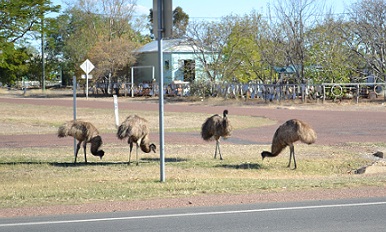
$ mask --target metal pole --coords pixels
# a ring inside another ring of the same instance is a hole
[[[73,76],[73,120],[76,120],[76,107],[77,109],[76,100],[76,93],[77,89],[76,76]],[[77,143],[75,142],[77,142],[75,138],[74,139],[74,157],[76,157]]]
[[[42,63],[42,91],[45,92],[45,61],[44,44],[44,16],[42,16],[41,23],[41,28],[42,26],[41,33],[41,47]]]
[[[163,32],[162,23],[163,10],[162,3],[163,5],[163,0],[157,0],[158,18],[158,50],[159,72],[159,110],[160,144],[160,180],[161,182],[165,182],[165,166],[164,143],[164,106],[163,85],[163,62],[162,39],[162,30]]]

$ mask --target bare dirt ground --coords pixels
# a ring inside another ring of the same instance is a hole
[[[229,117],[233,114],[266,117],[276,121],[275,125],[235,131],[227,143],[242,144],[270,144],[274,132],[279,125],[291,118],[298,118],[311,124],[318,133],[317,144],[336,145],[356,142],[385,143],[386,113],[386,108],[383,102],[358,104],[350,103],[304,104],[283,103],[277,104],[263,104],[254,102],[214,100],[212,101],[192,102],[165,100],[165,111],[178,112],[199,112],[208,114],[221,113],[225,108],[229,110]],[[297,201],[304,200],[349,198],[356,197],[377,197],[386,196],[386,188],[372,187],[368,188],[334,190],[302,191],[291,192],[289,191],[261,194],[223,195],[195,196],[182,198],[160,199],[126,202],[109,202],[81,205],[65,205],[41,207],[34,207],[0,210],[0,217],[36,216],[41,215],[109,212],[129,210],[143,210],[153,208],[164,208],[187,207],[265,202]],[[67,141],[57,140],[53,135],[41,134],[34,136],[19,135],[5,136],[0,136],[0,147],[45,147],[61,145],[65,145]],[[0,111],[2,102],[17,104],[45,105],[49,107],[54,105],[72,107],[72,97],[58,98],[26,98],[18,96],[0,95]],[[141,99],[119,98],[119,107],[127,109],[158,111],[158,99]],[[176,132],[165,134],[165,142],[174,144],[193,143],[204,143],[195,133],[180,133]],[[77,107],[106,108],[113,108],[112,98],[79,98]],[[107,143],[116,139],[114,134],[105,134],[104,139]],[[156,135],[152,139],[158,142]],[[22,146],[18,141],[24,141]]]

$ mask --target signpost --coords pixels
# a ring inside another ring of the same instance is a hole
[[[86,99],[88,99],[88,84],[89,74],[94,68],[94,66],[87,58],[86,61],[83,62],[80,66],[80,67],[86,74]]]

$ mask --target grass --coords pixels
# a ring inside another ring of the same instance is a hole
[[[269,149],[268,145],[246,145],[222,144],[224,160],[213,159],[212,154],[214,143],[195,145],[166,144],[166,183],[159,183],[159,160],[157,155],[141,154],[140,166],[126,164],[128,152],[128,144],[118,143],[104,145],[104,150],[110,154],[101,161],[92,156],[88,156],[89,164],[83,165],[83,157],[79,156],[78,165],[73,164],[73,157],[68,154],[73,145],[66,146],[31,148],[0,148],[0,174],[2,182],[0,189],[0,208],[14,208],[28,206],[39,206],[61,204],[77,204],[107,201],[128,201],[141,199],[168,198],[209,194],[227,194],[273,192],[325,188],[351,188],[363,186],[386,186],[386,175],[351,175],[347,172],[372,162],[367,156],[369,150],[385,149],[386,144],[369,144],[353,143],[342,146],[296,145],[298,169],[296,171],[286,168],[289,151],[285,150],[280,156],[262,161],[258,151]],[[19,134],[56,133],[58,126],[63,123],[63,115],[69,110],[64,107],[54,106],[47,110],[45,106],[6,104],[2,104],[3,112],[0,116],[0,135]],[[207,115],[199,113],[168,113],[164,116],[168,121],[166,131],[190,132],[199,130],[198,126]],[[92,121],[103,132],[115,132],[115,125],[106,123],[106,118],[113,118],[112,110],[80,108],[78,112],[79,118]],[[253,117],[232,115],[232,124],[236,130],[252,126],[261,126],[275,123],[268,119]],[[157,127],[158,115],[153,112],[136,112],[147,118],[152,127]],[[182,116],[185,121],[181,123]]]

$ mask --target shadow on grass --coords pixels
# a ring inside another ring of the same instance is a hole
[[[127,165],[127,162],[90,162],[86,163],[82,162],[75,163],[71,162],[48,162],[48,164],[57,167],[73,167],[90,166],[108,166],[123,165]]]
[[[60,167],[66,167],[85,166],[102,166],[119,165],[126,164],[127,166],[127,162],[87,162],[89,163],[79,162],[75,163],[71,162],[58,162],[38,161],[21,161],[19,162],[15,161],[12,161],[8,162],[0,162],[0,165],[48,165]]]
[[[59,162],[37,161],[21,161],[19,162],[15,161],[12,161],[8,162],[0,162],[0,165],[47,165],[47,164],[52,166],[59,167],[71,167],[92,166],[105,166],[124,165],[128,165],[128,161],[116,162],[86,162],[88,163],[80,162],[75,163],[73,162]],[[140,164],[143,163],[158,162],[161,160],[158,158],[141,158],[139,162]],[[165,162],[183,162],[187,161],[187,159],[181,158],[165,158]],[[131,165],[136,164],[135,160],[132,160],[130,164]]]
[[[221,164],[214,166],[217,167],[223,168],[236,169],[261,169],[261,165],[257,163],[243,163],[241,164]]]
[[[179,158],[178,157],[174,158],[165,158],[165,162],[171,163],[176,162],[176,163],[179,162],[185,162],[189,160],[184,158]],[[160,158],[141,158],[141,160],[145,161],[154,162],[160,162]]]

